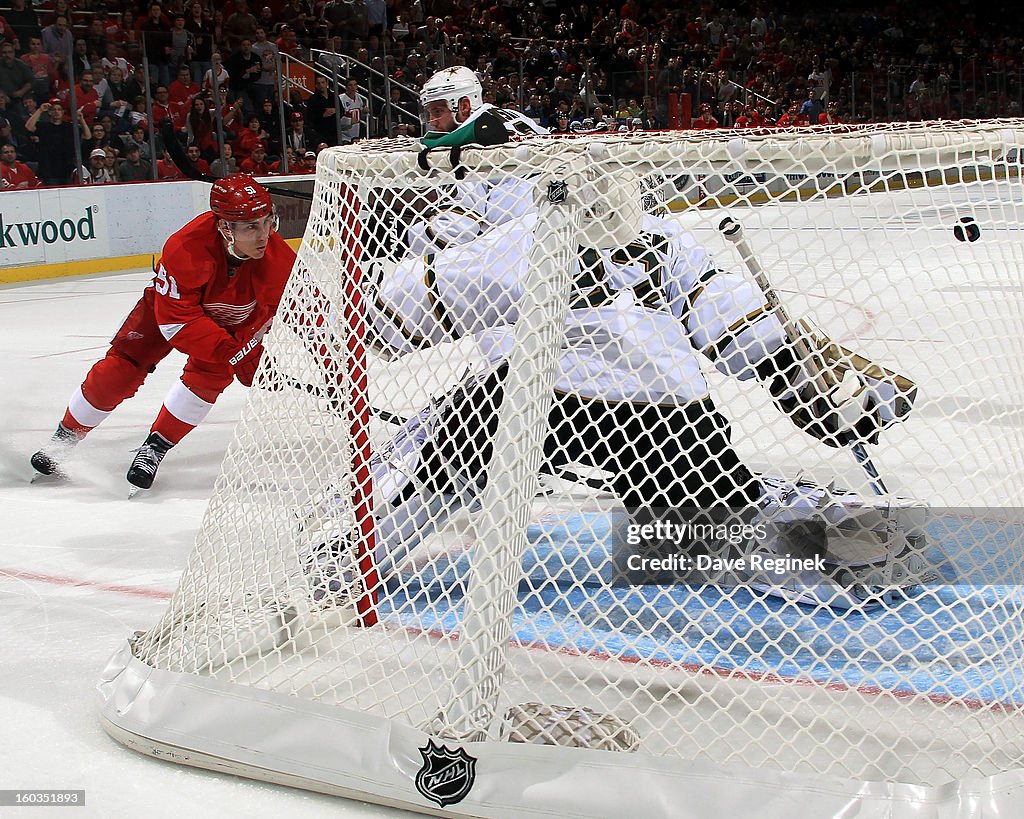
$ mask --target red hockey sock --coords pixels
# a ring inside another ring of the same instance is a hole
[[[84,426],[77,421],[72,414],[70,409],[66,409],[61,424],[67,429],[75,433],[79,439],[84,438],[94,427]]]
[[[151,428],[151,432],[156,432],[173,445],[179,443],[182,438],[192,430],[195,426],[177,418],[163,405]]]

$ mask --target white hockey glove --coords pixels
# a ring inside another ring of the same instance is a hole
[[[808,347],[815,352],[812,361],[797,361],[791,345],[784,345],[757,368],[778,405],[800,428],[832,447],[843,447],[859,442],[875,444],[881,430],[903,419],[909,414],[917,393],[917,386],[910,380],[836,344],[801,319],[801,328]]]

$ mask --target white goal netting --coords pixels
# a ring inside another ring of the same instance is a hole
[[[757,808],[765,816],[797,803],[823,816],[857,803],[869,815],[978,801],[996,810],[1024,799],[1024,514],[1024,206],[1020,177],[1024,121],[534,139],[510,145],[420,155],[413,141],[369,142],[325,152],[319,161],[314,207],[291,281],[190,560],[164,617],[113,659],[100,686],[105,727],[131,747],[178,761],[410,808],[462,815],[682,815],[699,803],[718,815]]]

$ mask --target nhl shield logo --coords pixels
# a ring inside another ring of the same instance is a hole
[[[469,793],[474,783],[476,759],[470,756],[461,748],[451,749],[428,740],[428,745],[419,749],[424,763],[416,775],[415,784],[419,792],[442,807],[459,802]]]
[[[557,180],[549,182],[547,193],[548,201],[553,204],[562,204],[568,199],[568,184],[564,181]]]

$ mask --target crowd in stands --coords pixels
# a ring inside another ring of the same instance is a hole
[[[181,177],[160,139],[169,124],[201,173],[311,173],[318,150],[369,136],[418,134],[417,91],[435,69],[453,65],[471,66],[483,81],[485,102],[520,110],[555,132],[630,131],[667,128],[781,127],[888,120],[977,118],[1020,115],[1021,42],[996,14],[979,14],[963,3],[897,4],[846,13],[779,0],[764,4],[625,0],[611,7],[565,0],[313,0],[264,0],[250,8],[246,0],[170,0],[153,3],[116,0],[0,0],[0,186],[7,188]],[[278,100],[280,55],[303,60],[321,69],[310,92],[289,81],[285,100]],[[339,70],[333,53],[355,58],[344,65],[337,93],[327,79]]]

